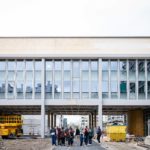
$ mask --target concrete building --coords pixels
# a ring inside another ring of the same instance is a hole
[[[44,138],[45,130],[45,114],[48,114],[48,127],[56,125],[56,115],[65,115],[70,114],[85,115],[89,115],[89,120],[90,126],[102,126],[102,114],[128,114],[128,132],[137,135],[144,135],[148,134],[148,121],[150,114],[150,38],[124,38],[99,38],[0,38],[0,113],[20,113],[24,115],[28,115],[41,114],[41,137]]]
[[[81,116],[80,124],[81,122],[80,126],[81,128],[85,128],[87,125],[89,128],[89,118],[86,114],[86,116]]]

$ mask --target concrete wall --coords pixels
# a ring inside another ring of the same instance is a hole
[[[0,38],[0,57],[4,56],[6,57],[19,56],[17,57],[32,56],[36,56],[43,57],[41,56],[50,57],[48,56],[55,57],[65,57],[63,56],[70,57],[101,57],[99,56],[108,57],[115,57],[119,56],[124,57],[136,57],[134,56],[143,57],[149,57],[150,55],[150,38]]]

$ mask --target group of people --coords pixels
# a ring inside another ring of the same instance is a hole
[[[91,145],[92,143],[92,139],[94,136],[94,129],[91,129],[86,126],[84,129],[82,129],[76,128],[75,132],[74,129],[72,127],[64,129],[62,126],[62,128],[56,127],[57,128],[52,127],[51,131],[50,129],[50,133],[52,140],[52,145],[58,145],[65,146],[66,142],[68,146],[72,146],[74,142],[74,138],[76,137],[78,142],[79,140],[80,142],[80,146],[82,146],[84,142],[86,146],[87,145]],[[102,132],[99,126],[96,131],[97,136],[97,140],[100,144],[100,139]],[[56,142],[57,140],[57,144]]]

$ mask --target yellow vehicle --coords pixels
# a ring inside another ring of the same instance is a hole
[[[13,136],[11,137],[15,136],[19,137],[20,136],[23,134],[22,126],[23,122],[21,116],[22,115],[0,115],[0,136],[4,137],[8,137]]]

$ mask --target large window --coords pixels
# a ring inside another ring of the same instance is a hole
[[[145,99],[145,81],[139,81],[138,84],[138,95],[139,93],[138,98],[141,99]]]
[[[24,85],[25,81],[24,78],[24,74],[25,64],[23,60],[17,60],[16,75],[16,98],[19,99],[23,99],[24,97]]]
[[[54,75],[54,98],[57,99],[61,99],[62,97],[62,61],[61,60],[57,60],[56,62],[55,60],[54,67],[55,70]]]
[[[35,92],[35,99],[40,99],[41,97],[41,76],[42,64],[40,60],[38,61],[37,59],[35,62],[35,84],[34,82],[35,86],[34,84]]]
[[[64,80],[64,85],[63,83],[64,87],[64,92],[63,93],[64,99],[70,99],[71,97],[71,61],[67,60],[65,60],[64,63],[64,76],[63,74]]]
[[[129,85],[129,99],[136,99],[136,83],[134,82],[130,82]]]
[[[98,62],[93,60],[92,62],[91,60],[91,98],[94,99],[94,98],[98,98]]]
[[[53,97],[52,98],[53,84],[53,61],[51,60],[47,60],[46,63],[46,78],[45,83],[46,81],[45,86],[45,95],[46,99],[52,99]]]
[[[111,90],[110,88],[111,95],[112,100],[113,99],[117,99],[118,97],[118,77],[117,73],[118,65],[117,60],[111,60],[110,67],[111,74],[110,77],[111,81],[110,82],[110,86]]]
[[[1,60],[0,63],[0,99],[4,99],[5,97],[5,79],[6,75],[5,77],[6,73],[6,62],[3,60]]]
[[[80,62],[76,60],[73,60],[73,68],[72,73],[73,71],[73,83],[72,81],[73,87],[72,88],[73,92],[72,95],[74,99],[79,99],[80,97]]]
[[[136,99],[136,91],[137,93],[136,88],[136,61],[134,60],[129,60],[129,99]]]
[[[136,61],[134,60],[129,60],[129,80],[131,81],[135,81],[136,79]]]
[[[108,69],[109,71],[108,64],[109,61],[108,60],[104,60],[103,62],[102,60],[102,97],[103,99],[107,99],[108,98],[109,88],[108,89],[109,80]]]
[[[147,97],[149,101],[150,99],[150,60],[148,60],[147,63]]]
[[[9,62],[8,60],[8,77],[7,92],[7,98],[10,99],[14,99],[15,97],[14,93],[15,91],[15,76],[16,62],[14,60],[10,60]]]
[[[122,99],[126,99],[127,97],[127,61],[125,60],[120,60],[120,98]]]
[[[26,63],[26,84],[25,95],[26,99],[32,99],[33,95],[33,61],[31,60],[27,60]]]
[[[82,86],[82,98],[85,99],[87,98],[88,100],[89,96],[89,61],[84,60],[84,62],[83,60],[81,64],[82,74],[82,82],[81,80]]]

